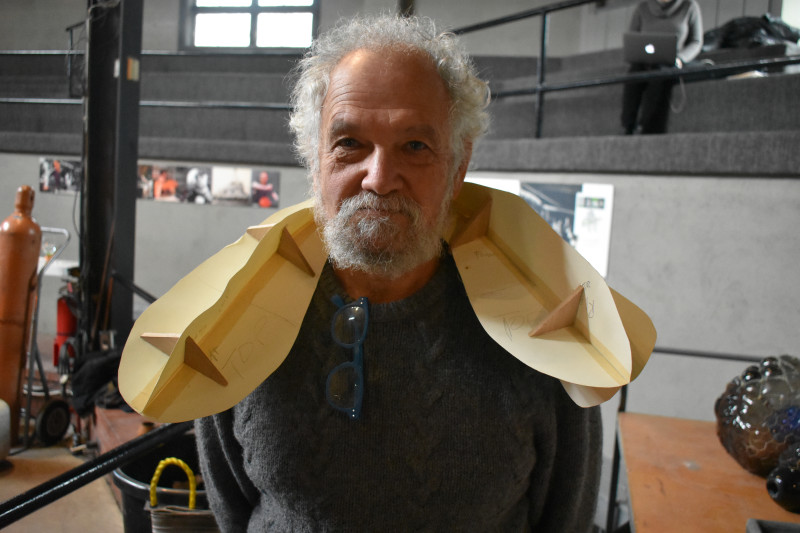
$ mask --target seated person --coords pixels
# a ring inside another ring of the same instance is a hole
[[[645,0],[640,3],[634,12],[629,28],[629,32],[652,33],[673,33],[677,35],[677,57],[674,65],[660,65],[633,63],[629,68],[629,73],[675,67],[682,68],[684,64],[694,59],[702,50],[703,34],[701,14],[699,7],[695,0]],[[621,121],[625,134],[641,133],[645,134],[662,133],[666,132],[670,108],[670,100],[674,81],[670,79],[644,82],[627,83],[624,87]]]

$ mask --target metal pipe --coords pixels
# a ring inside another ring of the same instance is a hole
[[[612,533],[616,530],[617,512],[617,498],[621,457],[621,445],[619,437],[619,432],[615,430],[615,437],[614,452],[612,462],[612,476],[609,493],[609,497],[606,521],[606,533]],[[627,402],[627,384],[620,389],[620,401],[618,405],[617,415],[625,411]]]
[[[67,494],[110,472],[116,468],[137,459],[158,446],[186,433],[193,425],[192,421],[173,424],[165,424],[87,462],[0,504],[0,529],[1,529],[41,508]]]
[[[682,69],[669,69],[659,72],[642,72],[549,85],[545,84],[530,88],[495,92],[491,99],[497,99],[509,97],[534,95],[540,92],[551,92],[602,86],[630,82],[660,80],[684,77],[686,82],[706,80],[755,69],[796,64],[800,63],[800,55],[781,57],[754,61],[746,61],[709,66],[689,66]],[[216,101],[145,101],[139,102],[142,107],[177,108],[238,109],[258,109],[268,111],[290,111],[293,107],[287,103],[228,102]],[[18,98],[0,97],[0,104],[35,104],[58,105],[78,105],[83,103],[83,99]]]
[[[127,278],[122,276],[115,271],[112,273],[112,277],[126,288],[145,300],[149,303],[152,303],[156,301],[157,297],[153,295],[137,285]]]
[[[739,354],[733,354],[721,352],[713,352],[694,350],[667,348],[656,346],[653,351],[655,353],[661,353],[665,354],[714,359],[721,359],[746,362],[755,362],[757,363],[763,360],[764,356],[747,355]]]
[[[541,19],[540,44],[540,56],[537,65],[537,87],[541,87],[545,85],[546,65],[547,56],[546,58],[548,25],[549,19],[548,13],[543,13]],[[535,134],[535,138],[541,138],[543,121],[544,91],[538,91],[535,111],[536,115]]]
[[[216,101],[145,101],[140,102],[140,107],[175,108],[194,108],[217,109],[249,109],[271,111],[290,111],[293,107],[287,103],[232,102]],[[0,104],[31,104],[54,105],[78,105],[83,104],[83,99],[79,98],[62,99],[52,98],[30,98],[0,97]]]
[[[672,68],[661,71],[648,71],[563,83],[559,84],[545,85],[531,88],[496,92],[492,94],[493,99],[515,96],[533,95],[539,92],[550,92],[617,84],[628,82],[660,80],[679,78],[688,78],[683,81],[700,81],[717,78],[736,73],[767,67],[791,65],[800,63],[800,55],[789,56],[751,61],[734,62],[717,65],[688,66],[681,69]]]
[[[468,26],[452,30],[452,33],[459,35],[489,28],[532,17],[546,14],[551,12],[579,6],[581,5],[598,2],[596,0],[567,0],[555,3],[545,6],[528,10]]]

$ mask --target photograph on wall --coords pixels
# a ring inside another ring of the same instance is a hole
[[[219,167],[215,166],[212,169],[211,192],[214,204],[223,205],[230,205],[249,206],[251,202],[250,196],[252,169],[248,167]]]
[[[607,276],[613,206],[613,186],[604,184],[550,184],[521,182],[520,195],[568,243],[580,253],[603,277]]]
[[[152,199],[158,201],[184,203],[205,204],[212,203],[211,184],[211,167],[162,166],[156,165],[139,165],[138,170],[138,178],[137,197],[145,199]]]
[[[40,192],[54,193],[65,192],[76,192],[80,190],[80,186],[82,175],[82,166],[81,161],[60,159],[40,158],[39,185]]]
[[[140,163],[137,168],[137,198],[166,202],[206,205],[210,204],[265,208],[278,208],[280,203],[280,171],[269,168],[206,166],[161,165],[155,163]],[[40,158],[39,191],[48,193],[69,192],[79,192],[82,178],[82,162],[74,160]]]
[[[251,183],[251,199],[253,205],[262,208],[274,208],[279,207],[280,172],[268,169],[253,169]]]

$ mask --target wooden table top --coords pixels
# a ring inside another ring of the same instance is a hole
[[[766,489],[766,480],[745,470],[726,452],[716,436],[716,423],[625,412],[619,414],[618,421],[622,454],[628,479],[632,519],[631,523],[636,533],[703,532],[745,532],[747,520],[751,518],[770,521],[800,523],[800,514],[793,514],[778,506],[770,497]]]

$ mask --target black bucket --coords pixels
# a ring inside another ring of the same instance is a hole
[[[150,512],[145,507],[150,498],[149,492],[151,480],[160,461],[169,457],[176,457],[185,461],[195,474],[200,474],[194,433],[187,433],[161,445],[157,448],[136,460],[114,470],[112,476],[114,484],[120,489],[122,496],[122,513],[125,533],[152,533]],[[170,488],[177,482],[184,483],[187,475],[179,468],[167,468],[163,472],[158,482],[156,493],[159,505],[169,505],[188,506],[190,490]],[[198,487],[196,494],[196,505],[198,509],[208,509],[206,493]]]

